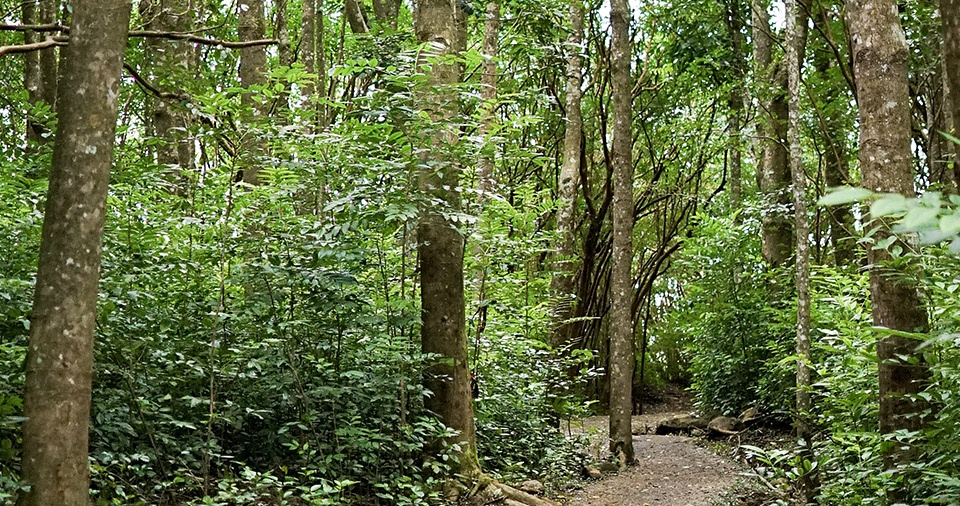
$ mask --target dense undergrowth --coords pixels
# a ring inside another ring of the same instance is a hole
[[[886,438],[879,434],[876,334],[872,329],[868,274],[854,266],[839,268],[823,264],[815,265],[812,274],[814,411],[811,415],[814,432],[812,460],[803,452],[804,444],[784,448],[749,448],[748,453],[755,472],[790,494],[802,474],[813,473],[820,479],[819,503],[837,505],[888,504],[887,490],[899,490],[923,504],[957,504],[960,500],[960,436],[955,429],[960,422],[956,399],[960,392],[960,358],[956,345],[960,319],[957,275],[960,261],[944,248],[930,246],[910,255],[910,260],[923,268],[918,273],[932,325],[931,333],[916,338],[932,368],[933,378],[923,397],[930,402],[930,428],[919,433],[902,432]],[[775,288],[783,297],[770,297],[772,279],[790,279],[790,274],[766,271],[759,256],[758,222],[748,214],[736,222],[729,218],[705,218],[695,238],[689,242],[682,256],[683,306],[672,308],[659,332],[686,345],[690,363],[689,374],[700,411],[736,415],[750,407],[758,407],[768,421],[790,422],[793,388],[795,304],[790,286]],[[908,442],[920,449],[913,461],[886,471],[883,460],[885,446]],[[670,335],[671,329],[683,336]]]
[[[99,306],[90,449],[93,494],[99,504],[425,504],[438,502],[441,483],[450,476],[452,453],[435,451],[449,432],[423,406],[422,370],[435,358],[420,353],[414,224],[418,212],[412,158],[417,140],[391,125],[357,113],[321,135],[276,124],[257,132],[273,148],[260,176],[266,184],[256,187],[233,183],[237,167],[212,151],[189,181],[142,157],[156,140],[132,136],[120,143],[111,184]],[[480,455],[484,470],[510,481],[536,477],[558,487],[580,471],[580,447],[547,422],[554,400],[547,401],[548,375],[562,365],[543,344],[549,330],[548,273],[533,263],[548,238],[535,228],[536,216],[551,202],[530,188],[515,188],[511,198],[492,205],[471,240],[482,248],[508,250],[481,286],[468,286],[471,356],[480,391],[476,403]],[[3,315],[0,340],[0,504],[17,493],[24,357],[39,239],[48,152],[26,158],[19,154],[0,164],[0,234],[12,239],[0,246],[0,311]],[[215,95],[196,99],[218,115],[232,103]],[[389,100],[393,111],[401,110],[395,90],[370,99],[364,110],[376,109],[378,100]],[[197,127],[199,141],[215,147],[223,131]],[[493,261],[481,256],[466,269],[479,269]],[[485,328],[477,331],[480,305],[484,308]],[[464,214],[461,222],[467,227],[476,220]]]

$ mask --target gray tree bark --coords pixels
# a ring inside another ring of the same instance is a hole
[[[896,1],[891,0],[848,0],[846,4],[858,98],[860,126],[859,157],[864,186],[872,191],[897,193],[910,197],[915,197],[911,148],[911,125],[908,80],[909,49],[899,19]],[[878,340],[880,405],[880,429],[883,434],[891,434],[899,429],[918,430],[926,424],[921,415],[927,404],[910,397],[922,391],[929,381],[929,371],[922,354],[916,351],[917,343],[909,339],[887,334]],[[868,254],[874,325],[909,332],[926,332],[928,328],[927,315],[920,302],[916,285],[899,270],[889,266],[890,255],[887,251],[870,248]],[[912,451],[899,443],[887,448],[885,462],[889,468],[911,460]],[[878,242],[891,234],[888,223],[876,219],[872,224],[880,230],[873,236]],[[897,491],[891,491],[895,499]],[[900,242],[905,249],[910,247]]]
[[[566,70],[565,99],[566,119],[561,170],[558,183],[558,199],[560,203],[557,215],[557,232],[559,239],[555,272],[551,280],[551,292],[556,299],[555,310],[555,326],[550,343],[556,350],[565,346],[569,337],[569,325],[564,323],[573,315],[575,290],[574,283],[576,233],[576,201],[580,178],[580,164],[582,155],[583,125],[581,109],[583,73],[582,69],[584,9],[582,2],[574,1],[570,7],[571,26],[567,41],[568,56]]]
[[[801,22],[806,22],[806,16],[800,17],[797,0],[786,0],[786,69],[788,80],[788,99],[789,119],[787,136],[788,140],[796,234],[795,269],[795,284],[797,300],[796,351],[798,358],[796,365],[795,421],[797,436],[802,442],[806,458],[812,461],[812,431],[809,421],[812,411],[811,386],[811,366],[812,362],[810,337],[811,315],[810,272],[810,244],[806,200],[806,176],[802,155],[800,121],[800,104],[801,56],[806,39],[800,26]],[[814,470],[800,476],[799,484],[805,504],[815,504],[817,495],[817,487]]]
[[[240,54],[239,76],[241,87],[248,89],[252,87],[266,85],[266,73],[267,59],[265,46],[241,47]],[[239,41],[259,40],[265,38],[265,13],[263,0],[239,0],[239,14],[238,35]],[[259,184],[260,158],[263,149],[258,139],[254,138],[246,133],[240,145],[242,174],[243,181],[253,185]],[[269,112],[269,105],[261,98],[256,98],[253,91],[241,94],[241,103],[252,108],[255,117],[261,118]]]
[[[613,167],[613,199],[612,210],[613,224],[612,253],[613,257],[610,278],[611,299],[610,320],[610,391],[609,404],[610,408],[609,427],[611,452],[631,464],[635,460],[631,426],[632,404],[632,384],[635,362],[632,304],[634,295],[632,279],[634,210],[632,144],[632,92],[631,71],[630,8],[627,0],[611,0],[611,73],[614,126],[611,152]]]
[[[417,230],[421,280],[422,325],[421,334],[423,352],[443,358],[425,371],[424,385],[433,393],[425,398],[425,407],[436,414],[445,425],[459,432],[449,442],[460,444],[460,450],[456,470],[465,477],[479,474],[465,324],[464,266],[463,261],[464,239],[460,231],[443,214],[460,210],[461,196],[458,191],[461,168],[451,151],[459,140],[459,131],[453,123],[459,114],[458,93],[454,86],[461,81],[462,69],[458,63],[434,63],[426,71],[429,76],[427,86],[418,99],[431,118],[434,126],[425,130],[420,165],[420,190],[433,201],[442,203],[440,208],[423,208]],[[465,15],[453,3],[446,0],[418,0],[414,14],[415,30],[419,42],[429,44],[431,56],[455,55],[465,51],[466,37]],[[427,55],[423,53],[421,65],[426,64]]]
[[[752,10],[755,72],[764,88],[760,94],[760,111],[757,118],[757,132],[760,149],[757,182],[764,199],[761,234],[761,252],[768,265],[775,267],[782,265],[789,259],[793,249],[793,238],[792,221],[789,215],[791,200],[789,189],[791,177],[788,161],[787,138],[788,107],[786,89],[787,84],[786,73],[782,67],[774,64],[772,56],[773,39],[766,2],[762,0],[752,0]]]
[[[165,142],[156,150],[157,162],[173,169],[174,173],[169,179],[182,194],[187,181],[182,175],[192,170],[194,165],[194,143],[189,133],[190,115],[178,105],[162,98],[151,98],[149,105],[152,109],[150,123],[155,135]],[[145,40],[147,55],[156,84],[164,88],[181,88],[175,83],[183,83],[191,77],[193,64],[195,60],[193,45],[189,42],[153,38]],[[142,0],[139,4],[140,15],[147,30],[180,32],[190,31],[192,25],[191,8],[186,0]]]
[[[22,467],[23,480],[32,488],[18,500],[21,506],[85,506],[90,503],[89,486],[88,437],[96,312],[106,198],[114,146],[120,79],[131,6],[127,0],[74,0],[70,44],[63,50],[63,79],[60,91],[60,113],[45,213],[27,356],[25,386]]]
[[[29,52],[24,54],[24,85],[28,92],[28,99],[31,104],[41,103],[49,108],[54,113],[56,109],[58,80],[57,59],[57,48],[50,48],[35,52]],[[42,0],[38,2],[24,1],[21,7],[23,25],[38,24],[53,24],[57,22],[57,3],[53,0]],[[26,140],[43,144],[51,140],[46,134],[47,130],[41,119],[27,116]],[[39,42],[44,38],[33,31],[24,31],[24,44]]]
[[[948,131],[954,136],[960,138],[960,0],[940,0],[940,9],[943,35],[941,48],[944,71],[944,91],[943,95],[944,105],[944,118]],[[960,191],[960,146],[950,141],[947,148],[951,155],[954,162],[954,172],[953,177]]]

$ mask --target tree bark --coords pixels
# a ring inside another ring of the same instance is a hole
[[[943,94],[944,102],[944,117],[947,129],[953,136],[960,138],[960,0],[940,0],[940,7],[943,36],[941,49],[944,71],[944,90]],[[954,163],[954,172],[953,177],[960,192],[960,145],[949,141],[947,150],[952,156]]]
[[[761,232],[761,250],[763,257],[769,266],[777,267],[786,263],[790,258],[793,248],[793,234],[789,212],[791,200],[788,188],[791,180],[786,139],[788,116],[788,109],[786,89],[787,84],[786,73],[782,66],[773,64],[772,53],[773,38],[766,4],[761,0],[753,0],[752,7],[755,70],[759,81],[765,85],[761,94],[757,128],[760,150],[757,174],[758,186],[764,199]]]
[[[908,80],[909,49],[898,16],[897,4],[892,0],[848,0],[846,4],[858,98],[860,127],[860,163],[864,186],[872,191],[897,193],[910,197],[915,197],[911,149],[911,125]],[[909,397],[922,391],[929,381],[929,371],[922,354],[916,351],[917,343],[906,338],[886,334],[878,340],[880,405],[880,429],[883,434],[891,434],[899,429],[918,430],[926,424],[921,415],[927,404]],[[901,270],[887,265],[891,257],[887,250],[870,248],[868,252],[874,325],[909,332],[926,332],[928,328],[927,315],[920,303],[916,285]],[[913,451],[901,442],[887,446],[885,464],[891,468],[911,460]],[[873,237],[878,242],[891,234],[888,224],[881,219],[872,223],[879,230]],[[909,245],[899,242],[905,250]]]
[[[496,108],[498,77],[498,35],[500,11],[499,3],[494,0],[487,3],[483,43],[483,59],[481,81],[481,95],[484,109],[478,133],[484,140],[478,162],[479,167],[478,186],[479,201],[482,203],[487,193],[493,191],[495,184],[494,176],[496,144],[491,138],[496,126]]]
[[[730,207],[736,212],[742,205],[742,157],[743,147],[742,130],[744,105],[747,95],[745,84],[743,45],[743,22],[741,8],[741,0],[728,0],[727,25],[730,36],[730,41],[733,59],[733,68],[734,78],[737,82],[730,93],[728,127],[731,140],[729,150],[730,184]]]
[[[422,351],[441,358],[425,372],[424,385],[433,393],[425,398],[425,408],[435,413],[446,426],[459,432],[448,442],[459,444],[460,448],[456,471],[465,476],[473,476],[479,473],[466,337],[463,268],[464,239],[460,231],[443,215],[459,210],[461,203],[458,187],[461,167],[452,151],[460,137],[454,120],[459,114],[458,93],[454,86],[461,81],[462,70],[458,63],[434,63],[426,71],[429,76],[427,86],[418,100],[430,116],[433,126],[425,130],[420,165],[420,190],[437,206],[423,209],[417,230],[421,277],[422,332]],[[421,65],[425,65],[427,56],[457,55],[465,50],[466,31],[465,18],[453,2],[445,0],[418,0],[415,12],[415,30],[419,42],[429,44],[429,55],[422,53]]]
[[[357,0],[344,0],[344,12],[351,28],[351,31],[355,34],[363,34],[369,32],[369,28],[362,7]]]
[[[55,112],[56,108],[58,79],[57,68],[57,48],[49,48],[36,52],[27,52],[24,56],[24,85],[28,92],[28,99],[31,104],[40,103],[48,107],[51,112]],[[22,20],[24,25],[37,24],[55,24],[57,20],[56,3],[52,0],[42,0],[38,2],[29,1],[22,3]],[[26,140],[42,144],[50,141],[45,125],[38,121],[43,119],[27,116]],[[24,44],[39,43],[44,38],[33,31],[24,31]]]
[[[25,394],[22,466],[23,480],[32,487],[18,502],[23,506],[86,506],[89,502],[88,430],[91,396],[94,337],[105,207],[115,135],[121,70],[131,7],[127,0],[98,1],[74,0],[70,43],[63,52],[63,75],[59,121],[44,220],[26,366]]]
[[[634,216],[632,141],[632,92],[631,73],[630,8],[627,0],[611,0],[611,74],[614,126],[611,152],[614,173],[613,180],[614,189],[612,210],[613,224],[613,259],[610,278],[611,294],[610,327],[610,408],[609,427],[611,453],[622,456],[626,463],[634,463],[631,423],[632,405],[632,382],[635,363],[632,304],[634,296],[631,269],[633,258],[632,252]]]
[[[786,0],[786,69],[788,80],[788,99],[789,119],[787,136],[788,140],[796,234],[795,271],[795,284],[797,300],[796,351],[798,359],[796,365],[796,410],[795,421],[797,437],[801,442],[805,458],[814,462],[812,451],[812,430],[809,422],[812,412],[811,385],[811,346],[810,337],[811,315],[810,272],[810,244],[806,200],[806,176],[802,156],[800,120],[800,104],[801,56],[806,39],[800,26],[801,22],[806,23],[806,16],[800,16],[797,0]],[[818,491],[815,469],[801,475],[799,482],[804,504],[815,504]]]
[[[570,5],[571,26],[567,41],[568,56],[566,70],[565,101],[566,116],[562,163],[558,184],[558,199],[560,203],[557,215],[557,233],[559,241],[554,275],[551,279],[551,292],[557,301],[555,305],[555,325],[550,344],[557,350],[565,346],[569,337],[569,325],[564,323],[572,316],[575,303],[574,286],[574,262],[576,238],[576,201],[580,178],[580,167],[582,154],[583,124],[581,109],[583,75],[582,70],[584,7],[581,2],[575,1]]]
[[[266,84],[266,71],[267,59],[265,46],[241,47],[240,54],[239,76],[241,87],[247,89]],[[265,13],[263,0],[239,0],[239,14],[238,37],[241,41],[262,40],[265,36]],[[248,132],[241,141],[242,177],[244,182],[254,185],[259,184],[259,157],[262,151],[262,147],[258,139],[252,137]],[[262,117],[268,113],[269,107],[262,98],[255,98],[255,92],[249,91],[241,94],[241,103],[252,108],[255,117]]]
[[[165,142],[157,148],[157,163],[175,169],[171,181],[182,195],[187,179],[182,175],[194,168],[194,143],[188,132],[190,121],[188,113],[176,104],[162,98],[150,98],[151,124],[155,135]],[[194,59],[193,43],[155,38],[145,39],[147,55],[156,84],[163,89],[181,87],[175,83],[185,82],[190,78]],[[187,32],[191,29],[190,8],[186,0],[143,0],[139,4],[141,18],[145,20],[144,26],[146,30],[170,32]]]

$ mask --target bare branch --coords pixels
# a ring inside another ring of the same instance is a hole
[[[68,31],[68,28],[59,24],[54,23],[52,24],[31,24],[27,25],[15,24],[0,24],[0,31],[12,31],[25,32],[29,31],[38,32],[51,32]]]
[[[229,48],[240,48],[278,44],[280,41],[273,39],[267,39],[237,42],[233,41],[225,41],[200,37],[186,33],[180,32],[148,31],[144,30],[129,31],[129,37],[154,38],[162,38],[172,40],[183,40],[203,45],[218,46]]]
[[[41,50],[57,46],[63,46],[67,44],[69,38],[61,36],[49,37],[44,41],[35,43],[9,46],[0,46],[0,56],[4,56],[8,54],[13,54],[24,53]]]

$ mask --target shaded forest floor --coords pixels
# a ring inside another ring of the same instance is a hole
[[[693,409],[686,395],[668,390],[660,402],[645,407],[644,414],[633,416],[633,442],[638,464],[620,473],[607,476],[603,479],[586,483],[584,487],[558,498],[567,506],[706,506],[724,504],[745,504],[741,498],[743,480],[743,467],[729,458],[730,449],[726,444],[678,435],[661,436],[653,434],[659,422],[676,415],[687,414]],[[592,460],[601,461],[607,458],[607,417],[591,417],[571,424],[570,431],[587,433],[589,440]]]

